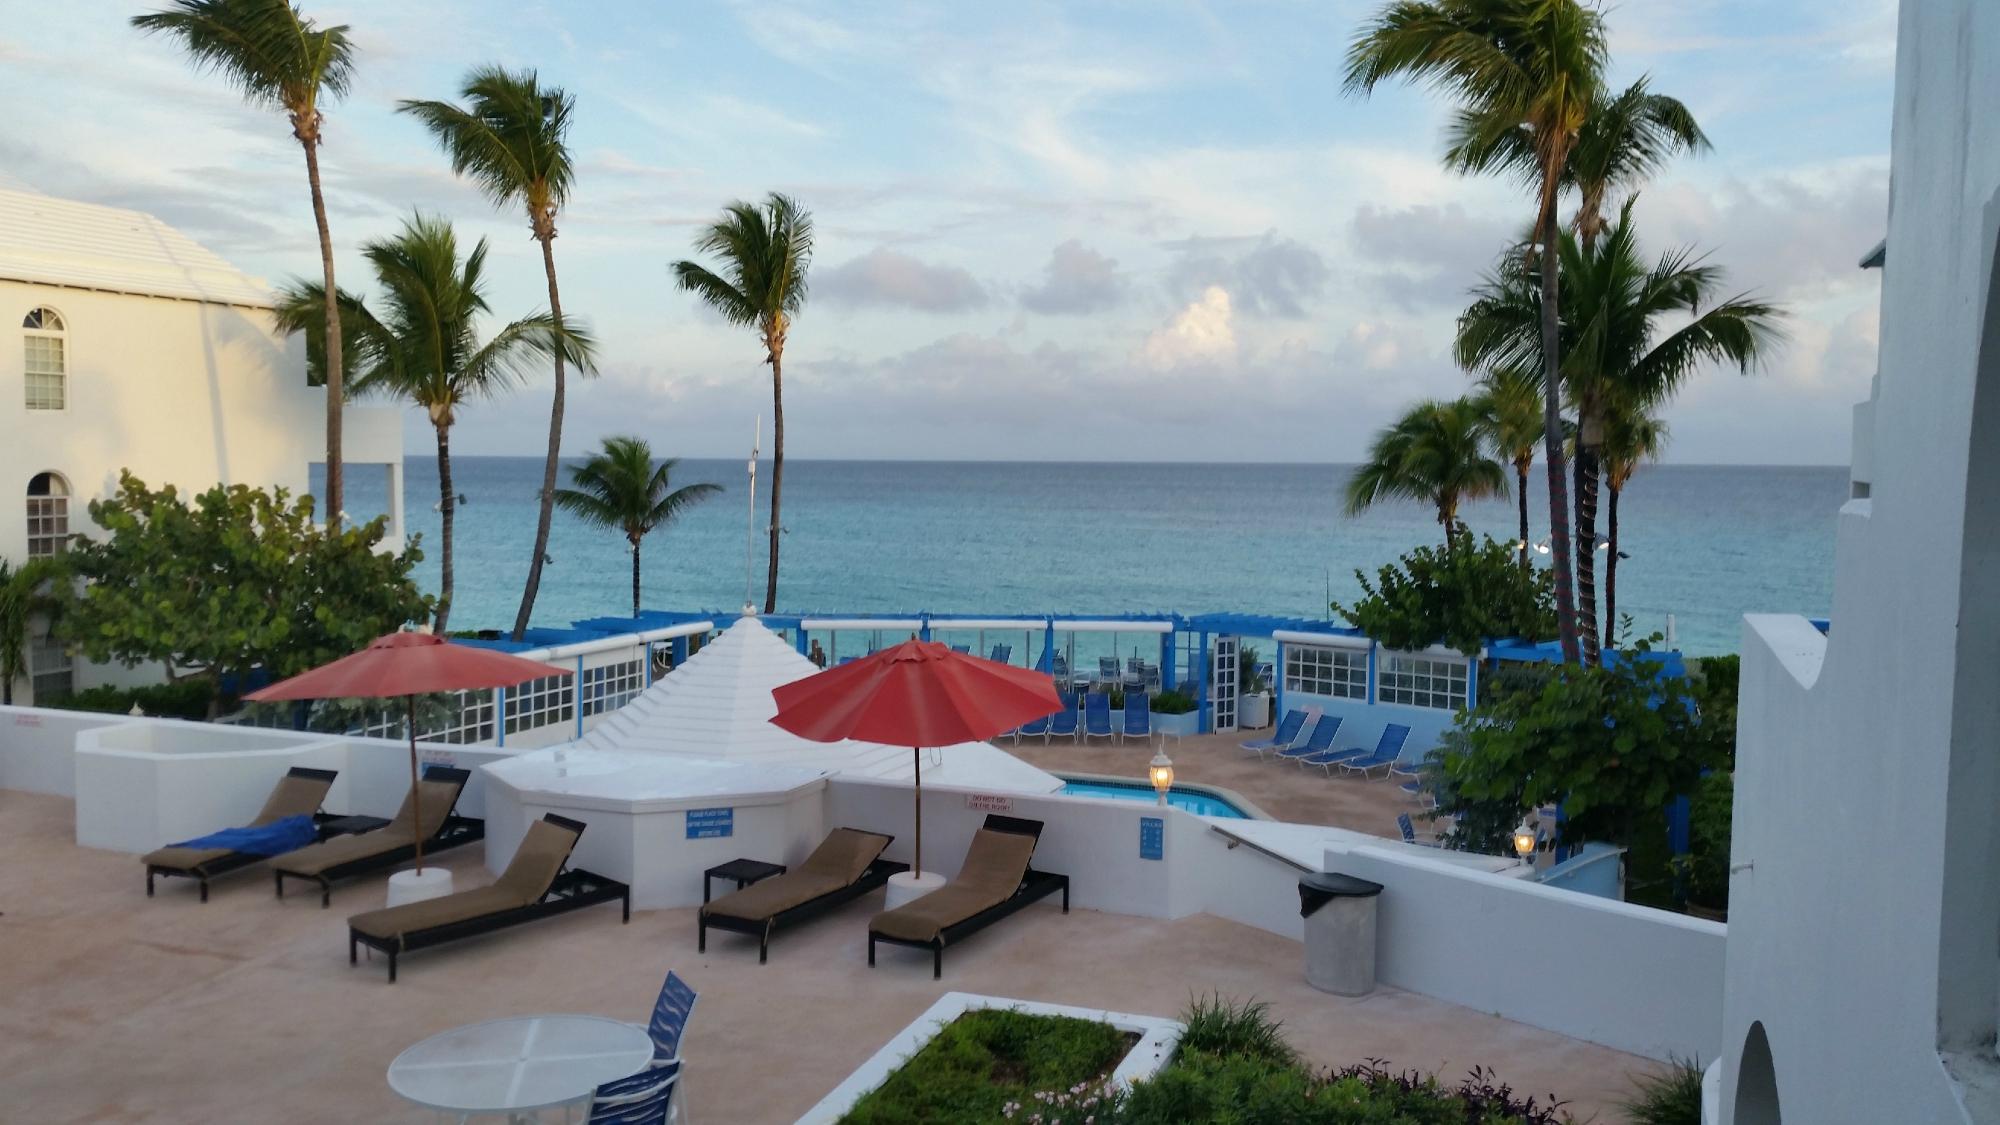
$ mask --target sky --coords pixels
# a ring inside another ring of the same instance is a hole
[[[1533,217],[1517,186],[1440,170],[1442,103],[1422,88],[1383,86],[1367,99],[1343,94],[1341,57],[1378,0],[1052,3],[506,3],[304,0],[309,16],[350,27],[358,62],[353,90],[328,108],[322,163],[341,285],[368,291],[359,248],[421,208],[491,241],[491,329],[546,304],[539,254],[520,213],[500,211],[460,180],[396,99],[452,97],[470,66],[530,67],[575,95],[576,185],[554,243],[566,315],[584,318],[599,340],[600,374],[571,388],[563,449],[582,453],[607,434],[637,433],[664,456],[742,456],[760,416],[769,451],[770,383],[759,342],[674,289],[668,269],[727,201],[785,191],[814,212],[818,234],[808,303],[785,350],[787,456],[996,460],[1355,461],[1374,432],[1416,399],[1462,394],[1470,379],[1450,361],[1452,327],[1470,288]],[[1784,304],[1788,341],[1756,375],[1703,371],[1671,407],[1671,463],[1845,464],[1852,404],[1867,397],[1876,352],[1878,275],[1855,267],[1885,226],[1895,29],[1894,0],[1627,0],[1607,7],[1615,84],[1641,77],[1688,103],[1715,144],[1712,154],[1679,160],[1642,191],[1635,213],[1649,254],[1690,245],[1727,270],[1728,285]],[[0,2],[0,173],[45,193],[150,211],[271,284],[319,270],[301,155],[281,114],[249,107],[215,76],[193,72],[171,41],[142,37],[124,22],[148,4]],[[546,445],[549,378],[465,411],[452,441],[459,453],[533,454]],[[413,456],[431,449],[429,428],[411,411],[406,442]]]

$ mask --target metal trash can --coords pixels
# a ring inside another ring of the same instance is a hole
[[[1375,985],[1377,907],[1382,884],[1336,873],[1309,874],[1300,879],[1299,890],[1305,933],[1306,980],[1315,988],[1342,996],[1363,996],[1373,991]]]

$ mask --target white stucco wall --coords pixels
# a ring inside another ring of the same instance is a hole
[[[61,474],[71,487],[70,529],[90,531],[86,504],[114,492],[121,469],[129,468],[152,487],[170,483],[195,492],[221,482],[307,491],[310,464],[324,460],[325,391],[306,385],[303,342],[276,336],[267,310],[0,280],[0,443],[0,556],[19,562],[26,557],[26,491],[30,478],[46,470]],[[343,449],[359,487],[379,492],[388,465],[394,541],[401,541],[401,425],[395,408],[350,405],[345,413]],[[26,410],[22,319],[31,309],[53,307],[63,317],[69,377],[66,410]],[[78,668],[78,686],[133,681],[130,672]],[[16,684],[16,702],[28,702],[25,681]]]
[[[1996,761],[2000,724],[2000,464],[2000,337],[1989,309],[2000,202],[2000,6],[1981,0],[1911,0],[1902,5],[1877,399],[1855,418],[1873,431],[1857,437],[1871,493],[1839,511],[1831,637],[1794,618],[1750,618],[1744,633],[1742,681],[1720,1104],[1722,1122],[1952,1122],[1994,1119],[1974,1108],[1990,1070],[2000,972]],[[1742,1061],[1759,1028],[1767,1040],[1776,1100],[1756,1096],[1763,1064]]]

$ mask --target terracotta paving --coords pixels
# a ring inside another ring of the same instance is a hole
[[[406,957],[400,983],[388,985],[381,961],[348,967],[343,917],[382,902],[380,878],[338,888],[331,911],[306,894],[277,901],[259,868],[222,880],[204,907],[187,884],[168,884],[150,901],[135,857],[74,847],[72,803],[56,797],[0,793],[0,1119],[58,1123],[423,1122],[434,1117],[402,1102],[385,1086],[384,1069],[403,1047],[435,1032],[485,1018],[572,1011],[643,1021],[665,971],[676,969],[702,993],[686,1039],[686,1094],[694,1119],[710,1122],[789,1122],[948,989],[1171,1016],[1196,992],[1270,1001],[1294,1042],[1315,1062],[1334,1065],[1374,1056],[1452,1076],[1481,1063],[1522,1089],[1559,1092],[1602,1121],[1644,1060],[1392,988],[1361,999],[1334,998],[1304,986],[1297,943],[1207,915],[1170,922],[1037,905],[948,953],[943,982],[932,982],[924,955],[885,948],[879,968],[865,966],[865,921],[879,905],[873,895],[778,940],[765,967],[745,939],[721,934],[698,956],[691,909],[636,913],[628,926],[609,905]],[[477,845],[449,854],[461,887],[486,882]]]

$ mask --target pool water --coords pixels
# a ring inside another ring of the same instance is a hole
[[[1170,805],[1195,814],[1223,818],[1251,819],[1250,815],[1226,800],[1204,790],[1175,786],[1169,789],[1167,798]],[[1151,786],[1140,783],[1123,783],[1066,779],[1061,793],[1067,795],[1151,802],[1158,800]]]

